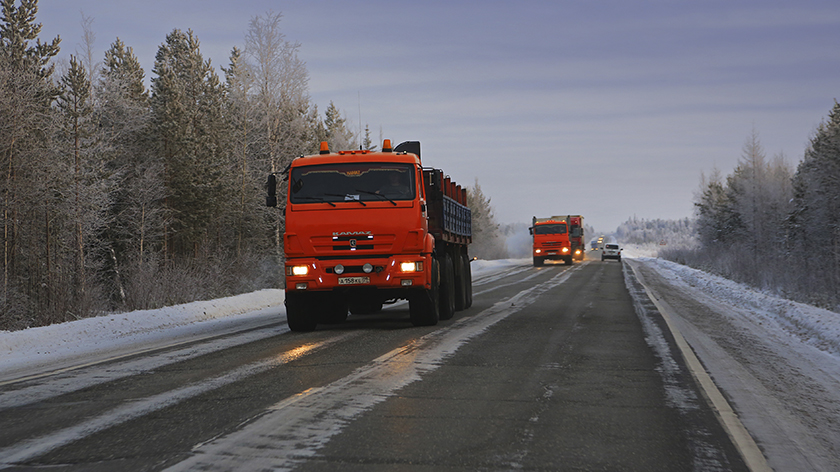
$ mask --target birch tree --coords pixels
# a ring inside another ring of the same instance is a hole
[[[313,113],[308,94],[308,73],[305,63],[297,56],[301,44],[288,41],[280,27],[282,14],[269,11],[263,15],[257,15],[251,19],[245,39],[245,55],[253,80],[254,121],[255,125],[250,141],[253,152],[254,170],[264,179],[269,172],[276,172],[285,168],[295,156],[311,152],[313,147]],[[273,230],[274,252],[278,262],[282,262],[281,234],[285,230],[282,212],[270,214]],[[278,198],[283,199],[285,190],[281,188]]]

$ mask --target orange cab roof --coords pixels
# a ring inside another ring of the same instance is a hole
[[[379,152],[363,151],[358,150],[354,151],[343,151],[299,157],[293,160],[292,167],[350,162],[377,162],[404,163],[421,165],[420,159],[415,154],[409,153]]]

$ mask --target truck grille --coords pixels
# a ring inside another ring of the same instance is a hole
[[[335,252],[352,251],[392,251],[395,239],[395,235],[361,235],[359,236],[316,236],[311,238],[311,242],[315,250],[316,254],[330,254]]]

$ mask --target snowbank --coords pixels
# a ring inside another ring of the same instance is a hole
[[[200,337],[219,328],[219,324],[241,325],[245,326],[270,322],[278,313],[283,312],[284,290],[271,289],[220,299],[196,302],[153,310],[143,310],[84,319],[60,324],[17,331],[0,331],[0,377],[25,366],[49,365],[53,368],[59,368],[69,360],[98,354],[102,357],[141,348],[147,348]]]
[[[835,356],[840,356],[840,314],[832,311],[784,299],[752,288],[746,285],[666,260],[642,257],[637,259],[654,267],[659,274],[678,286],[683,285],[690,289],[697,290],[716,300],[749,310],[759,321],[776,324],[783,331],[809,345]]]

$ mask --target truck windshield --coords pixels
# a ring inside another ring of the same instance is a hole
[[[567,228],[566,224],[546,224],[542,225],[537,225],[535,228],[535,234],[564,234],[567,232]]]
[[[415,198],[415,167],[409,164],[389,163],[368,163],[360,162],[306,166],[293,169],[290,177],[289,198],[292,203],[302,203],[366,201],[383,201],[410,200]]]

